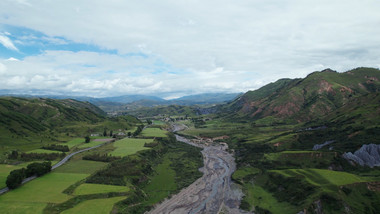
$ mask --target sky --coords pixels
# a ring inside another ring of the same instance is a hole
[[[339,72],[343,72],[357,67],[380,67],[380,0],[321,0],[317,1],[291,0],[137,0],[0,0],[0,93],[51,94],[101,97],[134,94],[154,95],[169,99],[186,95],[215,92],[232,93],[253,90],[281,78],[301,78],[312,72],[330,68]]]

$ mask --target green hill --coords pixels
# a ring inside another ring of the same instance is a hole
[[[82,102],[70,99],[59,100],[40,98],[29,98],[0,97],[0,152],[6,152],[14,149],[25,151],[40,147],[47,144],[63,142],[74,137],[83,137],[92,133],[103,133],[104,129],[112,130],[127,129],[131,129],[135,124],[142,123],[135,118],[130,116],[126,116],[117,118],[105,118],[106,114],[99,108],[87,102]]]
[[[355,98],[371,93],[380,91],[380,70],[372,68],[359,68],[342,73],[335,72],[329,69],[319,72],[315,72],[302,79],[281,79],[274,83],[269,84],[257,90],[248,92],[238,99],[223,108],[227,112],[237,112],[240,118],[247,117],[253,119],[260,119],[269,116],[275,117],[280,120],[309,121],[325,115],[341,107]]]

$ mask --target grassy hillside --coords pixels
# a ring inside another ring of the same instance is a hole
[[[265,86],[257,90],[248,92],[232,103],[224,107],[225,111],[239,113],[233,117],[259,119],[269,116],[271,116],[279,120],[307,121],[315,119],[325,115],[341,107],[347,103],[352,99],[371,93],[380,92],[380,70],[371,68],[358,68],[344,73],[338,73],[329,69],[319,72],[312,73],[303,79],[297,79],[291,80],[287,79],[283,79]]]
[[[116,118],[106,118],[104,113],[101,109],[87,102],[82,102],[70,99],[61,100],[49,99],[35,98],[27,99],[29,98],[0,97],[0,149],[1,155],[12,150],[26,151],[40,148],[42,146],[47,144],[60,143],[66,142],[74,137],[82,137],[95,133],[102,134],[105,128],[109,134],[110,130],[121,131],[133,128],[137,124],[142,122],[131,116],[124,116]]]

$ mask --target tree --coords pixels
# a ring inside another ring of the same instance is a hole
[[[17,159],[18,157],[18,151],[13,150],[11,153],[11,154],[8,155],[8,158],[11,159]]]
[[[85,143],[89,143],[90,142],[90,138],[91,137],[87,136],[85,138]]]
[[[104,129],[103,136],[107,136],[107,132],[106,129]]]
[[[48,162],[38,163],[32,163],[28,165],[26,171],[26,175],[27,177],[35,175],[40,176],[45,174],[51,171],[51,162],[47,161]]]
[[[129,137],[133,134],[130,132],[127,133],[128,137]]]
[[[6,184],[9,189],[14,189],[21,185],[22,182],[25,177],[26,177],[25,168],[21,168],[23,169],[19,169],[11,171],[9,175],[7,177]]]
[[[147,120],[148,125],[151,125],[152,124],[152,120],[148,119]]]
[[[112,137],[113,135],[113,131],[111,129],[110,134],[109,136]]]

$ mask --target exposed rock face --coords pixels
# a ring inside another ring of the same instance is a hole
[[[330,140],[332,141],[327,141],[322,144],[317,144],[313,146],[313,150],[318,150],[325,146],[335,142],[334,140]]]
[[[353,155],[351,152],[345,153],[343,155],[344,158],[351,161],[355,162],[362,166],[367,165],[372,168],[372,167],[376,166],[380,166],[380,145],[374,144],[370,144],[368,145],[363,145],[360,149],[356,151],[355,151]]]

